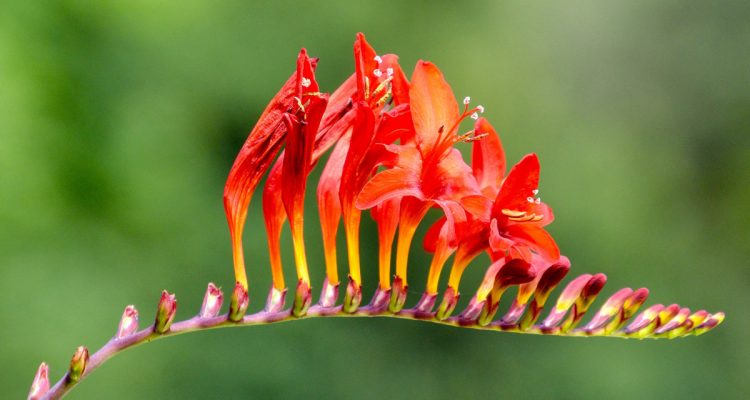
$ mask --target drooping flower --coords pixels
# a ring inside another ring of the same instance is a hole
[[[305,93],[318,91],[318,86],[313,72],[318,61],[309,58],[304,48],[297,57],[297,69],[267,106],[240,151],[230,171],[224,190],[224,205],[229,225],[232,242],[235,278],[246,289],[247,281],[242,244],[242,236],[248,208],[255,188],[275,157],[283,143],[287,128],[283,121],[286,113],[299,107],[308,97]]]
[[[408,121],[408,107],[400,106],[406,101],[408,84],[395,56],[391,55],[379,56],[367,42],[363,34],[359,34],[354,47],[357,90],[353,97],[355,115],[352,128],[346,132],[334,150],[324,170],[318,187],[319,203],[321,210],[321,223],[326,246],[326,259],[329,269],[335,269],[335,239],[339,217],[343,217],[344,230],[346,238],[350,280],[345,299],[345,310],[352,311],[357,308],[361,297],[361,279],[359,249],[359,231],[361,212],[355,205],[356,196],[379,163],[377,155],[380,148],[375,148],[379,144],[388,144],[395,140],[393,133],[405,128],[398,127]],[[385,107],[389,105],[396,107],[387,113]]]

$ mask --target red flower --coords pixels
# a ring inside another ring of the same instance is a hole
[[[224,190],[224,204],[232,240],[235,278],[243,287],[247,288],[247,279],[245,269],[242,244],[242,235],[249,205],[255,188],[280,148],[286,132],[286,127],[283,122],[284,116],[288,111],[297,108],[299,102],[304,102],[308,96],[303,93],[308,91],[317,92],[318,86],[314,76],[314,71],[317,60],[311,60],[303,48],[297,59],[297,71],[291,76],[265,109],[258,122],[249,135],[238,155],[230,171]]]
[[[446,234],[450,240],[455,240],[455,224],[466,219],[464,200],[480,195],[479,186],[460,154],[452,145],[458,141],[473,139],[470,135],[456,135],[460,122],[480,108],[469,110],[467,105],[461,114],[452,91],[439,70],[431,63],[420,61],[415,68],[409,92],[410,108],[414,132],[400,135],[404,144],[388,146],[382,162],[391,168],[377,174],[364,186],[357,200],[357,208],[369,209],[392,199],[403,199],[400,205],[400,216],[396,262],[396,277],[405,288],[407,284],[406,272],[409,248],[418,224],[431,206],[436,205],[442,208],[447,218]],[[396,304],[394,308],[398,309],[400,305]]]

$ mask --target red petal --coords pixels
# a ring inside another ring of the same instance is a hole
[[[287,136],[285,154],[282,166],[282,200],[289,219],[294,224],[302,215],[307,176],[311,168],[312,151],[316,134],[327,103],[327,96],[312,97],[305,111],[298,114],[304,115],[305,121],[300,121],[295,117],[287,114],[284,121],[288,131]]]
[[[498,216],[502,215],[501,210],[504,209],[523,211],[530,209],[534,202],[529,202],[529,198],[533,199],[536,195],[533,190],[538,189],[540,165],[536,153],[527,155],[513,167],[503,182],[495,202],[493,215]]]
[[[495,130],[485,118],[480,118],[475,125],[475,134],[486,134],[487,136],[474,142],[472,154],[472,168],[480,188],[484,195],[493,198],[497,196],[505,171],[506,165],[505,154],[500,139]]]
[[[411,111],[417,137],[417,143],[423,155],[429,155],[439,138],[454,134],[454,132],[448,132],[459,118],[459,110],[453,92],[440,71],[434,64],[420,60],[415,67],[409,92]]]
[[[379,81],[378,77],[373,75],[373,71],[379,68],[379,64],[375,60],[377,54],[367,41],[362,33],[358,33],[354,46],[355,68],[355,72],[357,79],[357,90],[356,99],[360,101],[367,101],[371,91],[375,89],[374,85]]]
[[[434,253],[436,249],[440,234],[443,226],[446,222],[446,218],[447,217],[443,216],[430,226],[425,234],[423,242],[423,246],[424,250],[430,253]]]
[[[407,196],[412,196],[421,200],[425,198],[419,187],[419,176],[409,170],[398,168],[395,168],[383,171],[374,176],[364,187],[358,197],[356,203],[356,207],[360,209],[369,209],[389,199]]]
[[[560,257],[560,252],[558,247],[551,235],[547,231],[540,227],[527,224],[520,224],[510,226],[506,228],[506,234],[514,240],[522,242],[530,247],[547,261],[553,263],[557,261]]]
[[[356,94],[356,76],[353,74],[335,91],[331,94],[328,105],[322,118],[316,140],[312,158],[314,164],[351,126],[354,115],[351,111],[351,98]]]

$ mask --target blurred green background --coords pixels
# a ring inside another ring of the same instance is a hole
[[[322,87],[332,90],[353,71],[351,49],[355,33],[362,30],[378,51],[398,53],[407,72],[420,57],[439,65],[459,97],[470,95],[499,130],[511,163],[532,150],[542,158],[541,196],[556,209],[557,220],[550,228],[577,273],[604,271],[610,277],[605,295],[623,286],[651,288],[649,304],[677,302],[691,308],[727,312],[727,322],[708,335],[672,341],[554,338],[482,332],[390,319],[329,319],[191,334],[139,347],[112,360],[72,393],[71,398],[544,398],[739,398],[750,390],[748,234],[750,194],[750,2],[683,1],[465,2],[234,2],[194,1],[164,2],[30,1],[10,0],[0,5],[0,324],[1,398],[23,398],[40,361],[50,362],[52,379],[60,378],[77,344],[97,348],[112,336],[124,305],[135,304],[148,324],[162,288],[178,293],[180,319],[197,313],[207,281],[232,287],[231,253],[221,199],[224,180],[237,151],[265,105],[293,69],[296,52],[303,46],[320,59],[318,74]],[[259,196],[255,196],[245,237],[253,308],[261,308],[270,281]],[[322,280],[323,266],[315,204],[309,201],[307,239],[314,280]],[[376,276],[375,230],[367,217],[363,226],[366,292],[371,293]],[[410,277],[417,291],[429,258],[415,245]],[[479,265],[469,271],[465,284],[476,285],[482,273]],[[286,246],[287,277],[293,276],[290,247]]]

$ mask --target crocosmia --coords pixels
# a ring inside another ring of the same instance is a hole
[[[283,225],[289,223],[296,271],[294,302],[288,312],[293,318],[309,315],[393,315],[459,326],[541,334],[649,338],[702,334],[718,325],[725,315],[671,305],[653,305],[638,313],[650,293],[647,289],[621,289],[607,298],[588,321],[582,322],[607,282],[603,274],[582,274],[565,285],[554,302],[549,299],[573,266],[546,228],[555,218],[551,207],[541,200],[542,175],[539,157],[532,152],[507,169],[505,152],[490,111],[466,97],[459,100],[441,70],[432,62],[419,60],[408,78],[396,55],[378,53],[362,34],[358,34],[353,45],[353,73],[329,94],[314,79],[318,60],[310,58],[304,48],[298,55],[296,69],[260,117],[230,171],[224,193],[224,202],[231,235],[237,290],[246,293],[247,285],[242,239],[247,212],[254,190],[268,170],[262,201],[273,282],[263,311],[272,315],[285,312],[287,285],[282,266],[281,237]],[[308,262],[305,246],[305,197],[309,177],[322,157],[327,157],[315,189],[325,259]],[[439,211],[422,240],[424,250],[432,254],[430,265],[409,268],[409,258],[418,228],[428,218],[430,209]],[[377,268],[378,283],[368,303],[363,302],[363,269]],[[318,303],[314,305],[309,267],[326,265]],[[483,279],[476,288],[462,287],[461,278],[472,263],[483,271]],[[426,286],[410,308],[409,274],[425,274]],[[337,243],[343,237],[348,271],[341,297]],[[361,243],[360,230],[363,224],[374,224],[378,234],[378,243]],[[514,298],[509,309],[499,313],[501,297],[513,287]],[[360,254],[362,246],[377,248],[378,260],[363,259]],[[468,291],[468,304],[463,310],[455,311],[462,291]],[[441,289],[440,276],[448,265],[446,286]],[[485,253],[490,262],[478,262]],[[467,161],[461,150],[472,153]]]

